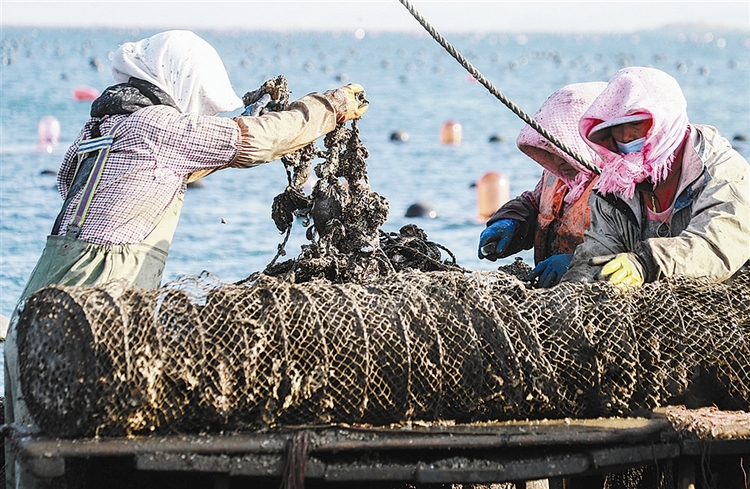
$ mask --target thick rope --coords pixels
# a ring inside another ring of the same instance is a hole
[[[287,450],[280,489],[304,489],[305,469],[308,456],[309,434],[308,430],[303,430],[294,432],[287,445]]]
[[[399,0],[407,9],[412,15],[443,48],[463,66],[471,75],[514,113],[544,137],[584,166],[584,167],[598,175],[601,173],[600,169],[584,158],[575,151],[544,128],[535,120],[524,112],[509,99],[488,80],[459,52],[438,32],[431,26],[411,4],[408,0]]]

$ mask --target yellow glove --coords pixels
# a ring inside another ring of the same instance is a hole
[[[606,278],[609,282],[621,287],[631,286],[636,287],[643,285],[644,281],[643,274],[643,267],[634,253],[621,253],[616,255],[601,256],[593,258],[588,262],[592,265],[600,265],[604,264],[599,274],[599,279]]]
[[[327,91],[325,95],[329,98],[336,109],[338,123],[344,123],[353,119],[359,118],[369,109],[369,103],[365,97],[365,90],[360,84],[349,84],[345,86],[337,89]]]

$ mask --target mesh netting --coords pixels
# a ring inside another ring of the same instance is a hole
[[[236,430],[330,422],[386,424],[412,420],[454,419],[459,421],[627,415],[695,395],[726,409],[750,409],[750,273],[745,272],[732,282],[718,285],[678,278],[651,284],[626,294],[607,283],[565,284],[537,291],[505,272],[403,271],[366,285],[319,280],[299,284],[264,274],[242,285],[224,284],[207,275],[182,278],[158,290],[131,289],[114,283],[98,287],[48,287],[31,296],[19,320],[19,344],[23,389],[30,412],[43,430],[57,436]]]

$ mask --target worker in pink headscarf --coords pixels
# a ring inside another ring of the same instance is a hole
[[[676,79],[654,68],[632,67],[618,71],[583,116],[579,125],[581,136],[605,160],[591,199],[591,223],[562,281],[583,281],[606,280],[619,286],[634,286],[672,276],[703,277],[719,283],[731,278],[750,258],[750,165],[714,127],[689,123],[687,115],[687,103]]]
[[[575,249],[583,240],[583,235],[590,222],[588,200],[596,175],[527,124],[517,136],[517,147],[545,170],[533,191],[527,191],[506,203],[491,216],[484,231],[480,235],[478,258],[493,261],[533,247],[536,267],[529,276],[535,286],[547,288],[556,285],[567,270]],[[598,155],[581,140],[578,130],[578,122],[585,111],[606,86],[606,82],[588,82],[568,85],[551,94],[533,117],[538,123],[561,139],[578,153],[596,161]]]

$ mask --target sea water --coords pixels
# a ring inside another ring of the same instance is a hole
[[[284,32],[198,31],[221,55],[238,96],[257,88],[265,81],[282,74],[287,78],[293,99],[353,82],[364,85],[371,107],[360,122],[361,139],[368,150],[369,179],[372,190],[387,198],[391,209],[383,231],[394,232],[411,222],[425,230],[429,239],[447,248],[464,268],[490,270],[511,262],[513,257],[493,263],[477,258],[477,242],[484,225],[477,217],[476,181],[487,171],[497,171],[509,178],[511,198],[535,186],[542,169],[518,150],[514,141],[524,122],[478,82],[428,34],[329,32]],[[156,30],[94,30],[3,27],[0,99],[0,314],[8,317],[38,257],[62,203],[55,178],[62,156],[89,116],[90,101],[77,101],[72,94],[77,87],[92,87],[100,91],[114,83],[109,69],[112,54],[119,44],[153,35]],[[532,116],[548,95],[565,84],[608,80],[618,69],[628,66],[652,66],[673,75],[684,89],[691,122],[713,124],[747,158],[750,116],[750,32],[675,28],[623,35],[570,35],[491,33],[442,33],[478,71],[523,111]],[[252,169],[219,171],[188,191],[164,275],[165,282],[183,274],[199,274],[204,270],[227,282],[238,281],[263,268],[272,260],[282,239],[271,218],[271,200],[285,189],[288,180],[282,164],[277,161]],[[61,123],[60,143],[52,146],[37,145],[37,124],[44,116],[53,116]],[[439,136],[442,125],[453,120],[462,126],[463,139],[459,145],[442,144]],[[405,218],[405,210],[418,200],[431,204],[437,212],[438,218]],[[306,240],[302,221],[297,221],[286,249],[287,257],[295,257]],[[390,136],[398,130],[408,134],[408,141],[394,142]],[[527,250],[518,256],[531,264],[533,255]]]

